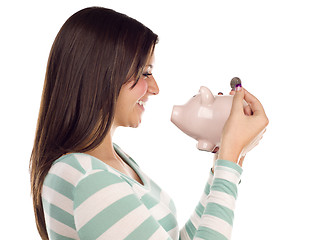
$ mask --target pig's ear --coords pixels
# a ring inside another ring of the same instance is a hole
[[[202,86],[199,91],[199,92],[201,95],[201,99],[202,105],[209,105],[213,103],[214,101],[214,97],[210,90],[206,87]]]

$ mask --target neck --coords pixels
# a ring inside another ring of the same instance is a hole
[[[100,145],[93,149],[86,152],[86,153],[99,159],[103,161],[103,162],[107,162],[107,160],[112,159],[118,159],[118,156],[113,147],[112,138],[114,133],[116,129],[116,126],[113,125],[108,133],[103,140]]]

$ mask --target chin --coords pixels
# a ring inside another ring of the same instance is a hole
[[[138,128],[139,126],[139,124],[133,124],[126,127],[129,127],[134,128]]]
[[[128,125],[130,127],[135,128],[139,127],[140,123],[141,125],[141,120],[139,121],[137,121]]]
[[[124,122],[122,122],[121,126],[123,127],[127,127],[136,128],[140,125],[142,120],[140,114],[137,118],[137,116],[134,116],[134,118],[126,119],[126,121]]]

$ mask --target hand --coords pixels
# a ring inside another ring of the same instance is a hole
[[[219,152],[219,158],[237,163],[239,156],[243,153],[244,155],[252,148],[257,145],[263,134],[265,129],[269,122],[262,105],[257,98],[244,89],[242,88],[236,91],[235,94],[230,115],[223,129],[220,147]],[[245,100],[247,104],[244,107],[243,100]],[[244,158],[241,159],[239,164],[241,165]]]

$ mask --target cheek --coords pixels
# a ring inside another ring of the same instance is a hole
[[[144,79],[140,79],[134,88],[134,91],[135,89],[137,95],[141,97],[146,93],[148,88],[148,84],[146,80]]]

